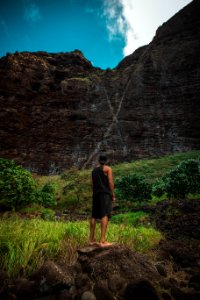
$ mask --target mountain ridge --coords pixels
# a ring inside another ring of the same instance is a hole
[[[31,171],[44,174],[55,174],[71,167],[84,168],[90,167],[95,164],[99,153],[104,153],[108,156],[111,163],[133,160],[137,158],[162,155],[193,150],[200,148],[199,91],[200,57],[199,53],[200,39],[200,24],[198,16],[200,5],[199,0],[194,0],[159,28],[151,43],[138,49],[132,54],[123,59],[114,69],[103,70],[92,66],[91,62],[85,58],[80,49],[65,53],[29,52],[10,54],[0,59],[0,101],[1,105],[0,156],[13,159]]]

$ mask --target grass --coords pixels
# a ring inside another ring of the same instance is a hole
[[[73,263],[76,257],[76,250],[81,247],[85,246],[88,242],[89,228],[89,221],[69,222],[54,222],[37,219],[21,219],[17,217],[13,216],[10,218],[5,218],[0,221],[0,268],[5,269],[11,277],[25,276],[28,275],[41,266],[43,262],[47,259],[57,260],[61,259],[67,263]],[[148,228],[142,227],[134,228],[128,225],[110,223],[107,234],[107,240],[119,243],[119,244],[128,246],[137,251],[146,252],[158,243],[161,238],[161,233],[152,228]],[[97,223],[96,239],[100,236],[100,227]]]
[[[112,218],[112,222],[118,224],[123,224],[137,226],[148,222],[148,214],[142,211],[137,211],[139,212],[131,212],[115,215]]]
[[[160,178],[177,165],[184,160],[189,159],[200,159],[200,152],[199,150],[197,151],[193,151],[171,155],[167,155],[159,158],[145,159],[137,160],[133,162],[127,163],[118,164],[114,166],[113,167],[113,172],[116,178],[119,177],[126,175],[132,172],[134,172],[138,174],[139,175],[144,175],[149,183],[151,183],[157,181],[155,180]]]
[[[61,210],[65,210],[70,209],[74,212],[74,208],[71,202],[72,198],[77,199],[77,193],[80,197],[77,202],[76,209],[78,213],[84,212],[88,212],[90,208],[91,204],[91,192],[90,183],[91,169],[79,170],[72,169],[65,172],[65,176],[61,175],[47,176],[41,176],[35,175],[34,177],[38,183],[39,186],[42,186],[46,183],[51,182],[55,182],[57,186],[56,197],[58,205],[57,208]],[[140,175],[144,175],[146,179],[149,183],[152,183],[163,176],[167,172],[184,160],[193,158],[194,159],[200,159],[200,151],[192,151],[190,152],[180,153],[173,155],[167,155],[159,158],[143,159],[134,161],[129,163],[125,163],[117,164],[112,166],[113,170],[114,179],[118,178],[131,173],[134,172]],[[76,187],[69,190],[69,188],[66,193],[63,193],[65,186],[72,184],[72,177],[77,183]],[[155,197],[153,197],[152,202],[156,202],[162,200]]]
[[[74,214],[75,210],[80,213],[82,212],[86,212],[90,209],[91,201],[91,193],[90,174],[90,170],[83,170],[81,171],[74,168],[67,171],[60,175],[44,176],[34,175],[34,179],[35,179],[39,187],[43,186],[47,183],[56,183],[57,189],[56,187],[56,192],[57,210],[67,210],[70,214],[71,210]],[[73,203],[77,203],[74,208]]]
[[[11,277],[25,276],[28,275],[41,266],[46,259],[61,260],[67,263],[73,263],[76,257],[76,250],[86,245],[88,241],[89,227],[88,220],[75,222],[54,222],[54,210],[35,206],[26,208],[21,212],[32,214],[36,216],[35,212],[38,210],[43,219],[36,218],[32,219],[21,219],[13,214],[11,217],[6,217],[0,220],[0,269],[5,269]],[[69,210],[73,213],[89,212],[91,208],[91,198],[90,179],[91,169],[81,170],[70,169],[61,175],[49,176],[34,176],[39,186],[52,182],[56,183],[57,187],[56,196],[58,204],[56,209],[63,210]],[[148,215],[143,212],[134,213],[130,212],[125,214],[119,214],[113,217],[109,225],[107,235],[107,239],[129,247],[134,250],[147,253],[158,243],[162,237],[161,233],[153,228],[148,222]],[[113,166],[114,179],[128,174],[132,172],[145,176],[150,183],[163,176],[164,174],[182,161],[190,158],[199,159],[200,155],[200,150],[190,152],[167,156],[159,158],[138,160],[133,162],[120,164]],[[97,223],[96,239],[99,240],[100,232],[100,227]],[[151,201],[156,202],[156,198]],[[76,204],[74,207],[73,200]],[[190,195],[191,199],[194,196]]]

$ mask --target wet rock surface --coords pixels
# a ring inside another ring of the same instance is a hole
[[[192,150],[200,148],[200,108],[199,103],[200,81],[200,25],[199,16],[200,4],[198,0],[194,0],[167,22],[158,28],[156,35],[150,44],[137,50],[125,59],[113,70],[103,70],[93,67],[78,49],[69,53],[51,53],[39,52],[33,53],[27,52],[10,54],[0,59],[0,103],[1,107],[0,150],[0,156],[14,159],[25,167],[32,171],[43,174],[55,174],[74,166],[80,168],[85,168],[92,165],[101,151],[105,152],[109,157],[111,163],[122,161],[128,161],[138,158],[161,155]]]

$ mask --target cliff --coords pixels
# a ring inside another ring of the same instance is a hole
[[[139,158],[192,150],[200,148],[200,107],[199,103],[200,85],[200,20],[198,14],[200,10],[200,0],[194,0],[158,29],[154,38],[150,44],[140,48],[126,58],[114,69],[102,70],[93,66],[78,49],[69,53],[54,53],[38,52],[34,53],[26,52],[10,54],[0,59],[0,101],[1,105],[0,146],[0,157],[12,158],[33,172],[52,174],[60,172],[72,166],[80,168],[90,167],[95,161],[100,152],[106,153],[109,157],[110,162],[128,161]]]

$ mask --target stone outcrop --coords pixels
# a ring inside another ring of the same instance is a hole
[[[200,83],[200,21],[199,16],[200,4],[199,0],[195,0],[158,28],[154,38],[150,44],[140,48],[126,58],[114,69],[101,70],[92,66],[79,50],[68,53],[59,53],[55,54],[43,52],[32,53],[28,52],[9,54],[0,59],[0,101],[1,105],[0,150],[0,156],[14,159],[25,167],[32,171],[40,173],[55,174],[73,166],[80,168],[90,167],[95,161],[100,152],[104,152],[109,156],[110,162],[129,161],[138,158],[187,151],[200,148],[200,107],[199,103]]]
[[[78,258],[74,264],[69,266],[60,262],[47,261],[37,270],[27,278],[22,277],[15,279],[10,279],[4,270],[0,271],[0,276],[2,285],[0,291],[0,299],[17,299],[21,300],[25,299],[30,300],[34,299],[43,300],[61,300],[65,299],[96,300],[108,299],[112,300],[116,299],[120,300],[143,299],[149,300],[182,299],[186,299],[190,300],[199,299],[200,285],[199,281],[200,275],[199,270],[199,266],[194,266],[191,256],[198,248],[193,250],[192,245],[180,240],[162,240],[154,256],[157,261],[153,261],[146,255],[135,252],[125,247],[118,245],[104,248],[86,247],[79,250]]]

